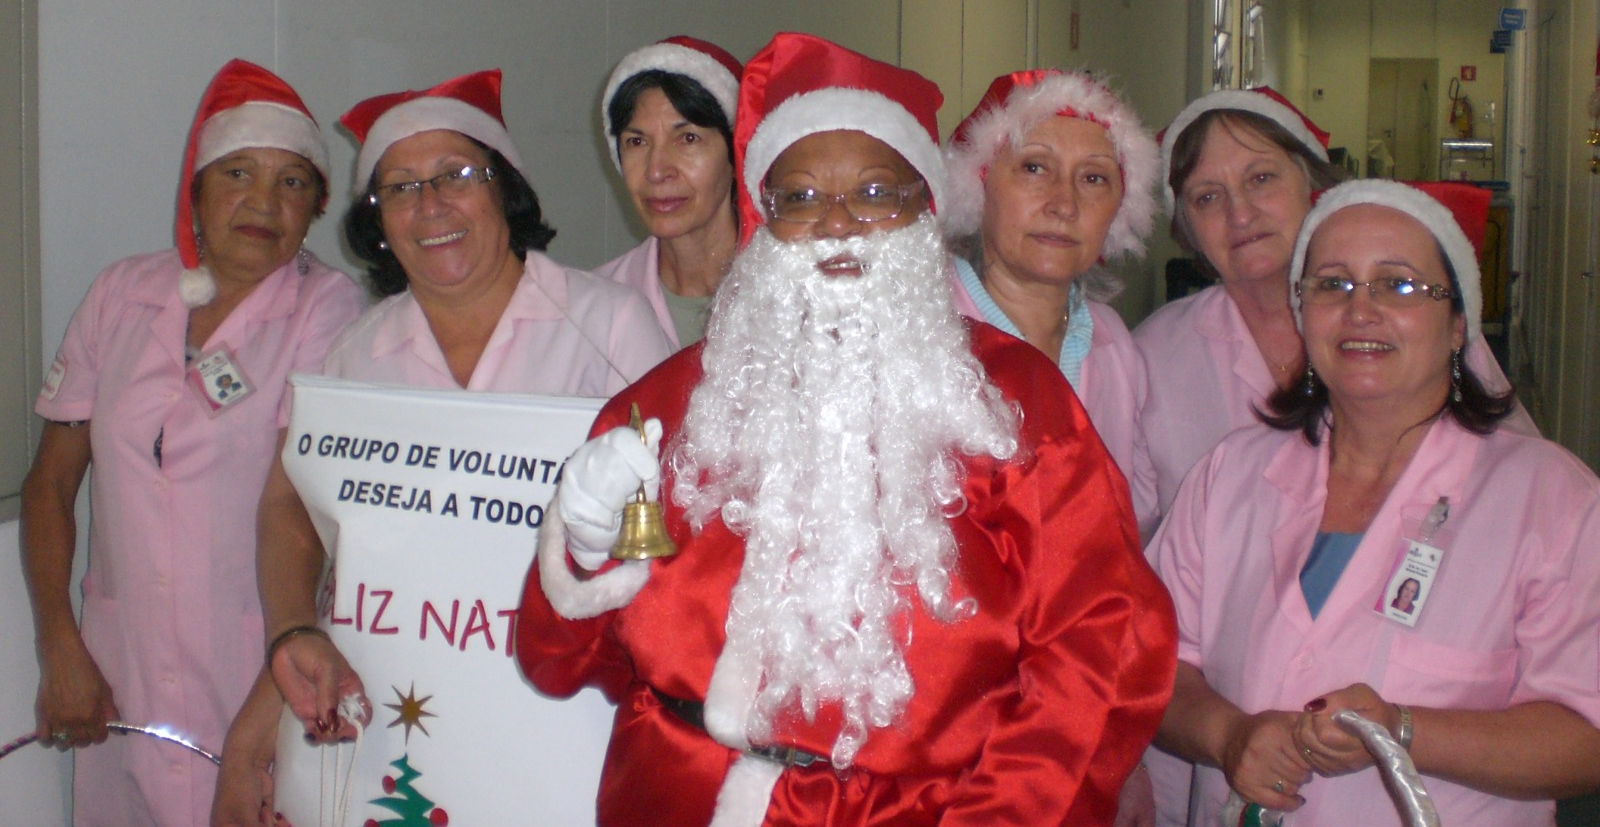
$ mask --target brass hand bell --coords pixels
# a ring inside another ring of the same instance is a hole
[[[666,531],[663,508],[660,502],[649,500],[642,483],[631,501],[625,504],[618,539],[610,551],[610,558],[621,560],[643,560],[676,555],[679,551]],[[640,436],[641,440],[647,441],[642,418],[637,403],[631,407],[630,425]]]

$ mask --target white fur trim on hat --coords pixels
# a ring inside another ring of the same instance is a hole
[[[602,134],[607,142],[611,158],[620,172],[620,160],[609,114],[611,101],[622,84],[643,71],[658,70],[685,76],[697,82],[709,92],[720,106],[731,128],[735,120],[738,92],[738,78],[719,62],[707,54],[677,43],[661,42],[641,48],[624,57],[611,73],[601,99]]]
[[[194,168],[196,172],[220,157],[244,148],[274,148],[296,153],[307,159],[322,175],[325,182],[330,178],[328,156],[320,131],[312,120],[295,108],[267,101],[251,101],[217,113],[205,121],[200,130],[195,151]]]
[[[458,99],[438,96],[423,96],[395,106],[376,119],[368,133],[357,158],[353,190],[358,196],[367,190],[376,164],[391,145],[415,134],[435,130],[451,130],[472,138],[499,152],[514,167],[526,177],[527,173],[506,127],[492,115]]]
[[[570,620],[587,619],[628,605],[649,580],[650,564],[647,560],[627,561],[613,569],[581,581],[572,573],[567,563],[566,530],[557,510],[553,505],[545,510],[546,519],[540,530],[536,551],[541,586],[546,598],[558,614]]]
[[[1142,255],[1158,209],[1155,192],[1158,158],[1157,146],[1133,109],[1096,79],[1076,72],[1051,75],[1035,84],[1015,89],[1004,104],[979,115],[967,126],[963,141],[951,144],[945,151],[949,174],[949,201],[940,203],[939,217],[947,236],[958,239],[980,231],[985,201],[983,173],[1005,145],[1020,146],[1033,128],[1067,107],[1106,125],[1124,177],[1124,198],[1107,234],[1102,254],[1108,258],[1129,254]]]
[[[902,155],[924,179],[936,210],[943,209],[946,187],[946,172],[939,148],[933,137],[906,109],[886,96],[872,91],[838,87],[830,87],[790,97],[762,118],[746,148],[743,175],[745,187],[753,203],[760,205],[762,183],[773,162],[785,149],[807,135],[838,130],[853,130],[863,132],[886,143]]]
[[[213,275],[206,265],[202,264],[198,267],[184,270],[179,274],[178,289],[179,297],[184,306],[189,309],[201,307],[207,304],[216,296],[217,288]]]
[[[1245,90],[1219,90],[1200,97],[1186,106],[1164,131],[1161,144],[1161,179],[1168,211],[1175,207],[1177,197],[1169,184],[1173,149],[1179,136],[1202,115],[1208,111],[1221,109],[1240,110],[1263,116],[1283,127],[1314,155],[1325,162],[1329,154],[1317,138],[1307,127],[1299,114],[1262,93]]]
[[[1319,226],[1335,212],[1354,205],[1369,204],[1392,208],[1413,217],[1425,226],[1443,249],[1456,276],[1467,324],[1467,342],[1481,336],[1482,295],[1480,270],[1474,248],[1449,209],[1424,192],[1401,183],[1379,179],[1361,179],[1340,184],[1326,191],[1306,217],[1297,238],[1289,278],[1291,303],[1297,326],[1303,330],[1301,303],[1293,288],[1303,275],[1309,243]]]

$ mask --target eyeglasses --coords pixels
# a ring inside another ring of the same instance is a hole
[[[920,192],[925,183],[920,180],[906,185],[869,184],[842,194],[830,194],[811,189],[763,189],[762,201],[771,219],[793,223],[813,223],[822,219],[834,204],[842,203],[850,216],[856,221],[871,222],[893,219],[900,215],[908,198]]]
[[[459,169],[446,172],[425,180],[407,181],[378,186],[368,197],[370,203],[385,209],[409,209],[418,203],[425,185],[431,186],[440,198],[453,199],[461,197],[476,183],[494,180],[493,169],[465,166]]]
[[[1428,299],[1439,301],[1451,298],[1455,294],[1448,286],[1427,284],[1413,279],[1396,277],[1379,278],[1366,282],[1357,282],[1343,276],[1315,276],[1302,279],[1296,286],[1296,293],[1306,305],[1330,305],[1347,303],[1358,287],[1365,287],[1374,302],[1382,306],[1401,307],[1418,306]]]

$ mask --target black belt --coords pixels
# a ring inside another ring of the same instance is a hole
[[[786,766],[809,767],[815,764],[827,765],[827,758],[790,746],[768,745],[766,746],[754,746],[742,751],[747,754],[777,762]],[[706,731],[704,715],[704,703],[681,699],[667,695],[650,686],[651,691],[663,707],[684,722],[702,731]]]

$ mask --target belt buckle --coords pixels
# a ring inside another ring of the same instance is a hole
[[[818,756],[791,746],[785,748],[783,752],[783,761],[787,766],[808,767],[822,759]]]
[[[790,767],[808,768],[813,765],[825,761],[821,756],[790,746],[771,745],[747,750],[751,754]]]

